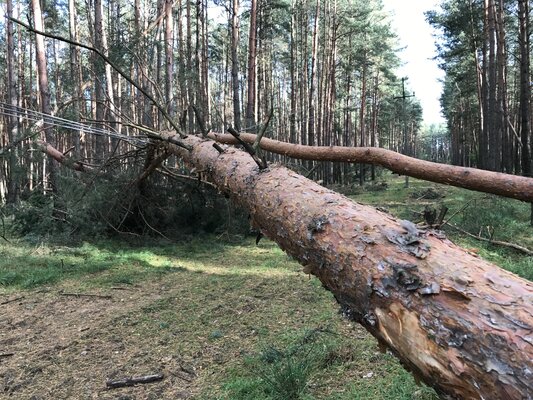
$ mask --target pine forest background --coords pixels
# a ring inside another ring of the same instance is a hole
[[[231,126],[240,131],[258,132],[270,117],[266,137],[306,145],[376,146],[439,162],[482,168],[514,174],[531,175],[531,17],[528,0],[442,0],[440,9],[427,11],[427,20],[437,29],[438,58],[446,75],[441,100],[446,126],[423,126],[421,105],[409,90],[409,80],[397,75],[402,46],[390,26],[391,18],[379,0],[327,0],[175,1],[69,0],[4,1],[0,5],[3,14],[30,24],[33,28],[96,48],[162,105],[168,114],[188,133],[200,132],[195,106],[210,129],[221,133]],[[175,223],[192,224],[206,206],[201,222],[206,229],[228,219],[229,212],[215,216],[208,210],[224,208],[193,181],[182,165],[146,136],[146,132],[172,129],[169,123],[145,95],[93,52],[65,42],[35,35],[6,17],[0,20],[0,145],[0,198],[3,204],[18,210],[21,230],[28,230],[48,215],[45,231],[58,220],[70,226],[72,232],[83,224],[117,230],[162,229]],[[371,166],[323,162],[296,161],[270,155],[270,159],[285,162],[292,168],[327,185],[354,185],[376,180],[380,170]],[[59,166],[38,149],[46,142],[96,173],[81,175]],[[145,169],[163,158],[168,158],[149,179],[139,178]],[[175,204],[186,205],[187,211],[176,209]]]

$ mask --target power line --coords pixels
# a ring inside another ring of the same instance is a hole
[[[0,102],[0,115],[8,116],[25,119],[31,121],[37,122],[41,120],[50,125],[67,129],[100,136],[105,136],[125,141],[134,144],[140,144],[144,145],[148,143],[148,139],[137,136],[128,136],[106,129],[96,127],[86,124],[47,114],[33,110],[12,105],[4,102]]]

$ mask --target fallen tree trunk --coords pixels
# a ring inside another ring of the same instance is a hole
[[[347,315],[360,323],[383,344],[387,345],[399,358],[405,366],[447,398],[464,399],[531,399],[533,394],[533,284],[468,253],[453,244],[437,231],[420,231],[409,221],[399,221],[387,214],[354,202],[311,181],[281,166],[271,166],[262,172],[248,154],[236,149],[215,150],[212,141],[191,136],[184,141],[193,148],[190,152],[170,145],[172,152],[207,175],[218,187],[250,212],[253,223],[304,266],[304,271],[318,277],[326,288],[333,293]]]
[[[506,174],[472,168],[454,166],[426,161],[403,155],[386,149],[373,147],[309,146],[294,144],[263,138],[260,143],[260,147],[264,150],[298,159],[372,164],[382,166],[396,173],[430,181],[487,193],[495,194],[528,202],[533,202],[533,178]],[[229,144],[239,144],[233,136],[226,134],[209,133],[209,137],[219,142]],[[252,134],[242,133],[239,138],[248,143],[254,143],[256,136]]]

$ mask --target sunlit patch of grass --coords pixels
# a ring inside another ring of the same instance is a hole
[[[356,201],[377,206],[383,206],[394,216],[416,222],[422,221],[421,214],[427,205],[438,209],[442,206],[448,207],[448,212],[445,219],[467,231],[476,235],[480,234],[485,237],[493,236],[494,240],[514,243],[533,249],[533,228],[530,224],[530,204],[520,201],[435,183],[431,183],[411,178],[409,188],[404,188],[404,178],[389,174],[385,174],[384,178],[389,186],[387,190],[378,192],[367,191],[350,197]],[[466,236],[451,228],[444,226],[447,236],[461,246],[478,249],[480,256],[496,264],[529,280],[533,280],[533,261],[531,257],[519,252],[476,240]],[[443,196],[437,199],[426,199],[413,195],[429,188],[433,189]]]

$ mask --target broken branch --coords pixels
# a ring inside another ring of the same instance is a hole
[[[477,240],[489,243],[495,245],[514,249],[523,253],[530,256],[533,256],[533,250],[527,248],[514,243],[507,242],[495,240],[491,238],[487,238],[477,235],[471,233],[449,222],[444,223],[444,225],[447,225],[460,232],[464,234]],[[490,230],[488,234],[491,234]],[[493,231],[492,234],[493,236]]]
[[[369,147],[309,146],[288,143],[266,138],[262,138],[261,147],[264,150],[298,159],[360,163],[379,165],[397,173],[425,180],[487,193],[491,193],[528,202],[533,202],[533,178],[513,175],[471,168],[448,165],[421,160],[381,148]],[[236,144],[240,142],[230,135],[210,133],[208,137],[221,143]],[[239,136],[241,142],[254,143],[256,135],[241,132]]]
[[[63,296],[82,297],[91,297],[107,299],[112,299],[112,296],[110,295],[91,294],[89,293],[76,293],[60,292],[59,294]]]
[[[253,159],[259,167],[260,171],[267,168],[267,164],[265,160],[260,158],[257,154],[254,148],[248,143],[240,138],[240,134],[234,129],[230,127],[227,130],[238,142]]]
[[[120,379],[112,380],[107,380],[106,385],[109,388],[119,388],[124,387],[133,386],[137,384],[144,384],[162,380],[165,374],[159,373],[158,374],[148,375],[136,377],[128,377]]]

